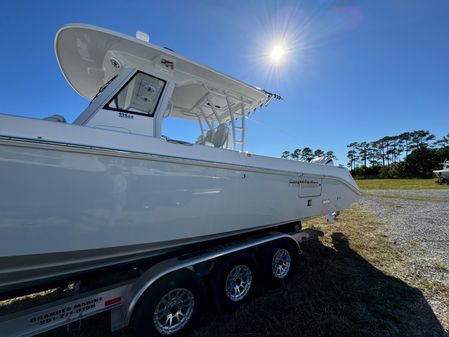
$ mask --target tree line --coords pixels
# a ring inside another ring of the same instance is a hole
[[[427,178],[432,176],[432,170],[438,167],[439,163],[449,158],[449,133],[440,139],[436,139],[435,135],[426,130],[417,130],[393,136],[386,136],[374,141],[354,142],[348,145],[348,161],[347,165],[355,176],[375,177],[402,178],[408,177]]]
[[[324,151],[320,149],[313,150],[309,147],[305,147],[303,148],[297,148],[290,152],[291,151],[284,151],[281,156],[282,158],[295,160],[308,161],[316,157],[325,157],[323,156],[333,159],[337,159],[333,151]]]

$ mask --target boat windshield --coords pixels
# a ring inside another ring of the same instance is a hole
[[[164,88],[166,82],[163,80],[148,74],[138,71],[132,78],[113,98],[106,106],[107,109],[137,114],[153,116]]]

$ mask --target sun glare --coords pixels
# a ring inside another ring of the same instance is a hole
[[[270,53],[270,56],[271,60],[277,63],[281,61],[284,57],[285,53],[285,48],[284,50],[283,46],[278,44],[273,47]]]

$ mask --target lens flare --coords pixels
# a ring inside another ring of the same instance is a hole
[[[323,59],[330,57],[328,53],[320,53],[319,49],[337,37],[348,33],[357,28],[363,21],[363,11],[356,6],[342,6],[338,0],[321,0],[308,2],[299,1],[279,2],[265,2],[262,6],[259,1],[249,2],[248,11],[258,14],[245,18],[246,35],[251,38],[251,47],[247,55],[250,65],[247,69],[249,73],[258,75],[257,83],[270,88],[283,85],[288,86],[289,81],[299,81],[311,71],[315,74]]]

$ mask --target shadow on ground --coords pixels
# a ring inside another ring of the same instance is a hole
[[[449,335],[442,327],[420,290],[409,286],[401,280],[384,274],[349,247],[347,238],[341,233],[332,234],[333,247],[328,247],[319,242],[310,242],[304,249],[304,253],[298,261],[295,277],[290,283],[276,290],[268,290],[262,286],[257,287],[253,300],[232,315],[226,315],[211,311],[206,312],[192,336],[198,337],[253,336],[280,336],[284,337],[295,336],[308,337],[335,336],[424,336],[428,337]],[[100,319],[90,319],[85,322],[79,336],[99,337],[111,336],[118,337],[133,336],[129,331],[124,331],[108,334],[108,320],[105,316]],[[62,328],[44,336],[62,336],[67,335]]]

